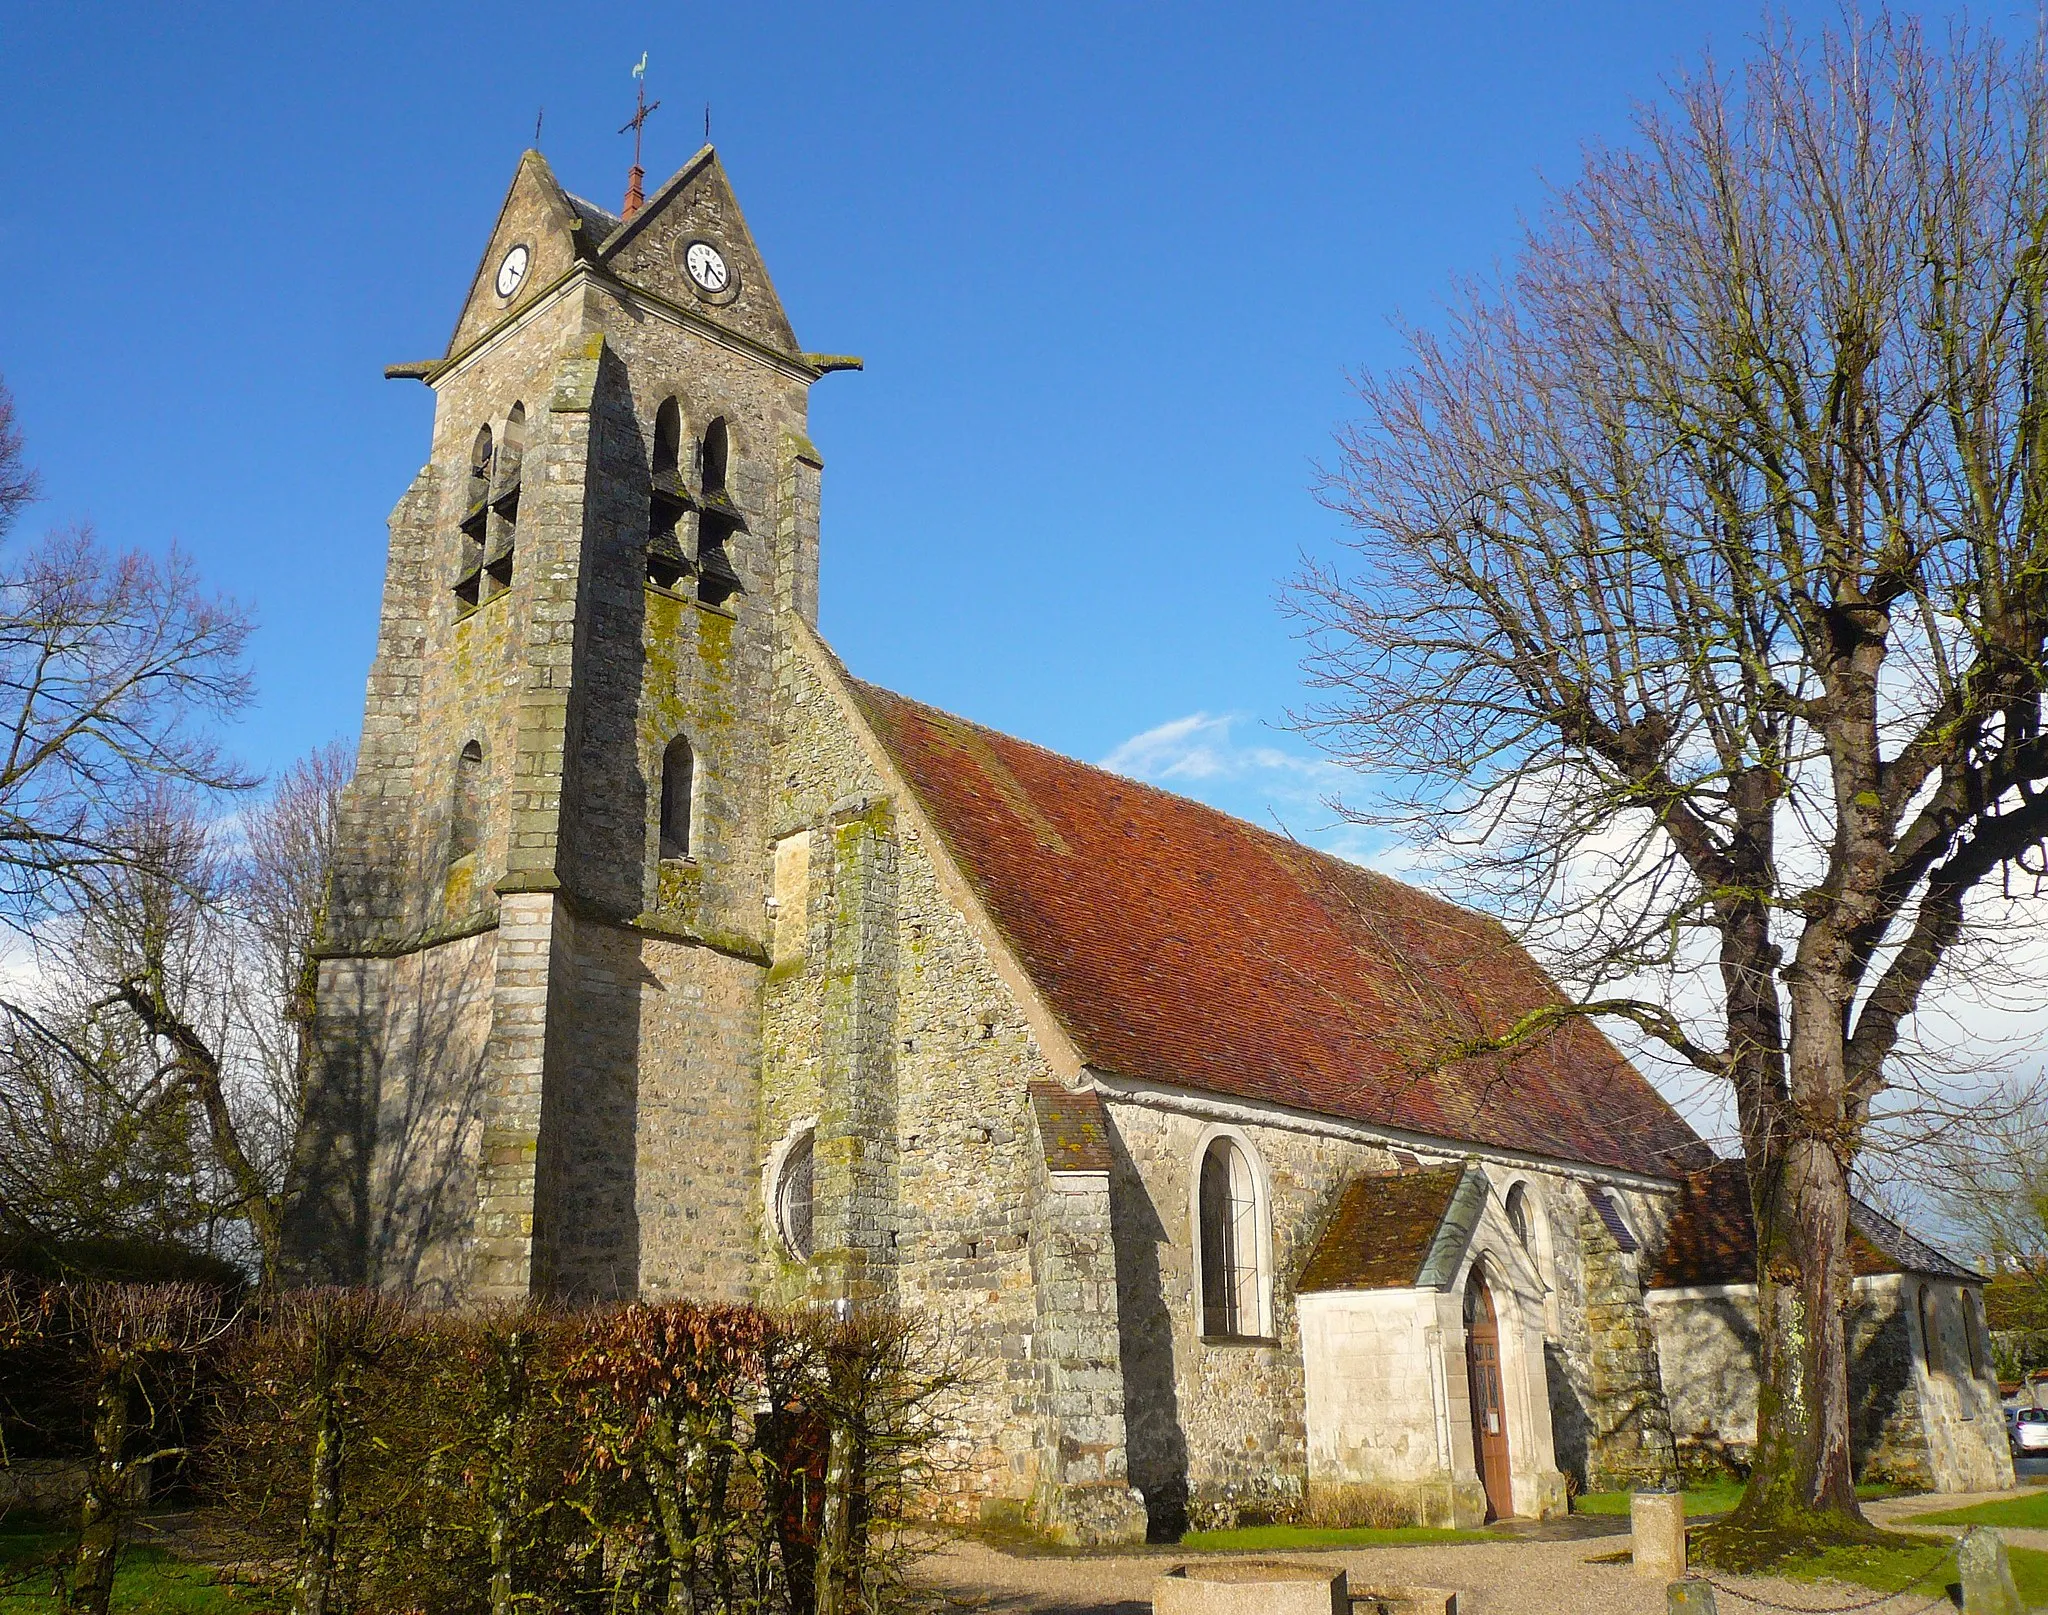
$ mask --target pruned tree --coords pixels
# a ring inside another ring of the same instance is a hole
[[[1410,330],[1404,364],[1368,380],[1322,494],[1354,527],[1347,559],[1309,567],[1290,596],[1307,621],[1312,733],[1386,793],[1372,816],[1404,825],[1532,939],[1580,994],[1486,1040],[1507,1048],[1581,1013],[1615,1016],[1695,1070],[1731,1086],[1758,1225],[1762,1387],[1756,1465],[1719,1545],[1857,1534],[1844,1337],[1849,1182],[1918,1013],[2027,911],[2048,833],[2048,742],[2041,728],[2048,584],[2048,96],[2041,65],[1966,27],[1932,43],[1914,22],[1884,16],[1866,29],[1765,37],[1741,74],[1702,69],[1641,115],[1629,150],[1596,150],[1528,232],[1503,279],[1461,291],[1440,332]]]
[[[62,1608],[91,1615],[108,1615],[116,1567],[129,1525],[148,1499],[152,1467],[187,1455],[184,1416],[201,1387],[203,1361],[230,1329],[234,1318],[219,1290],[187,1283],[129,1284],[90,1282],[55,1286],[43,1297],[44,1332],[63,1340],[87,1427],[85,1484],[78,1509],[76,1558],[63,1582]]]

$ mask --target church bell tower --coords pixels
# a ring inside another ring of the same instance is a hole
[[[522,157],[443,357],[386,371],[435,391],[431,455],[393,511],[379,634],[319,965],[315,1057],[290,1239],[307,1276],[412,1289],[441,1300],[745,1294],[757,1214],[758,1004],[767,951],[768,763],[776,667],[795,618],[815,621],[820,458],[805,434],[809,385],[850,361],[800,350],[715,153],[708,145],[624,219],[563,191],[538,151]]]

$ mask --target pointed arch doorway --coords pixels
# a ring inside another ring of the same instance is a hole
[[[1468,1379],[1475,1461],[1487,1501],[1487,1520],[1510,1516],[1513,1512],[1508,1435],[1500,1369],[1499,1330],[1494,1305],[1482,1275],[1476,1268],[1468,1280],[1464,1307]]]

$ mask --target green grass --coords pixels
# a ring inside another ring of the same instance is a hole
[[[124,1549],[116,1576],[112,1604],[115,1615],[261,1615],[269,1607],[251,1590],[221,1585],[206,1568],[181,1561],[157,1547],[132,1543]],[[16,1583],[15,1577],[32,1569],[36,1562],[64,1549],[66,1537],[46,1527],[13,1520],[0,1520],[0,1615],[51,1615],[59,1606],[50,1591],[49,1571],[36,1571],[32,1579]]]
[[[1727,1512],[1735,1507],[1743,1493],[1743,1482],[1728,1480],[1686,1488],[1683,1495],[1686,1515],[1689,1521]],[[1572,1500],[1572,1512],[1595,1515],[1628,1516],[1632,1493],[1624,1492],[1583,1493]],[[1898,1488],[1879,1485],[1856,1487],[1857,1496],[1866,1501],[1894,1495]]]
[[[1774,1567],[1770,1573],[1802,1580],[1834,1579],[1878,1591],[1913,1592],[1937,1598],[1958,1578],[1951,1554],[1955,1543],[1945,1539],[1922,1538],[1911,1548],[1876,1546],[1832,1549],[1809,1558]],[[2007,1549],[2015,1582],[2023,1603],[2033,1606],[2048,1603],[2048,1552],[2015,1548]]]
[[[1197,1551],[1328,1549],[1389,1545],[1466,1543],[1502,1539],[1502,1533],[1412,1526],[1391,1528],[1333,1528],[1269,1525],[1226,1530],[1191,1532],[1182,1537],[1181,1547]]]
[[[2021,1528],[2048,1529],[2048,1495],[2037,1493],[2020,1498],[1990,1502],[1936,1513],[1913,1514],[1910,1524],[1929,1523],[1963,1525],[1985,1525]]]

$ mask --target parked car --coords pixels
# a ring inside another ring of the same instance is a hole
[[[2011,1439],[2015,1451],[2024,1454],[2048,1452],[2048,1409],[2026,1407],[2014,1411],[2012,1416]]]

